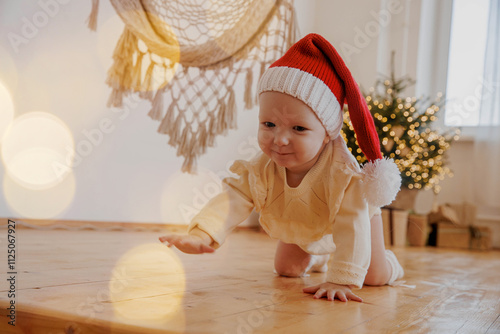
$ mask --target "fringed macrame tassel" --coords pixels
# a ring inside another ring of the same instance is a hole
[[[215,118],[213,115],[209,115],[210,119],[209,122],[207,136],[208,134],[207,142],[208,146],[212,147],[214,144],[216,133]]]
[[[191,132],[189,142],[187,146],[187,153],[190,155],[197,155],[198,153],[197,151],[199,150],[197,137],[196,134]]]
[[[252,109],[254,104],[253,93],[252,94],[253,78],[253,71],[250,67],[247,71],[245,85],[245,92],[244,96],[245,108],[248,109]]]
[[[228,117],[228,107],[227,103],[223,102],[220,109],[218,117],[219,125],[219,130],[220,128],[219,134],[226,135],[227,135],[227,131],[229,127],[228,125],[229,125],[227,121]]]
[[[163,89],[159,89],[156,93],[154,98],[152,102],[152,107],[148,115],[149,116],[154,120],[160,121],[164,117],[163,114],[163,95],[164,91]]]
[[[215,144],[215,135],[209,134],[208,133],[207,142],[208,147],[213,147]]]
[[[190,173],[195,173],[196,171],[196,162],[197,158],[196,158],[200,153],[201,149],[199,139],[194,133],[191,138],[191,141],[189,146],[190,148],[190,158],[191,156],[193,162],[190,167]]]
[[[230,87],[228,91],[229,95],[226,108],[226,110],[225,121],[228,125],[230,129],[232,129],[236,128],[237,124],[236,123],[236,116],[235,118],[236,112],[236,107],[235,94],[233,89],[231,88]]]
[[[226,105],[223,100],[219,100],[219,111],[218,111],[216,116],[215,117],[216,126],[215,131],[216,134],[223,134],[226,129],[226,127],[224,123],[224,116],[226,113]]]
[[[136,60],[135,64],[132,69],[130,85],[129,87],[134,89],[132,90],[137,91],[139,91],[142,83],[142,68],[144,53],[138,51]]]
[[[112,66],[108,71],[106,82],[113,90],[113,91],[108,102],[108,107],[121,107],[123,103],[123,96],[127,94],[131,91],[132,78],[131,74],[133,67],[133,56],[136,51],[138,51],[137,42],[138,41],[134,34],[127,29],[125,29],[120,38],[115,48],[113,56],[114,62]]]
[[[291,14],[291,18],[289,18],[288,24],[287,45],[287,49],[288,49],[295,43],[296,39],[296,32],[297,24],[296,19],[295,10],[293,6],[292,5],[290,10]]]
[[[87,20],[89,30],[96,31],[97,25],[97,21],[99,5],[99,0],[92,0],[92,7],[91,12]]]
[[[120,89],[113,89],[108,99],[107,104],[108,107],[121,107],[124,96],[124,91]]]
[[[177,156],[186,156],[188,152],[188,139],[190,135],[190,130],[189,126],[185,126],[179,139],[179,145],[177,151]]]
[[[170,138],[168,144],[174,147],[175,147],[181,142],[181,138],[180,132],[181,126],[183,122],[183,118],[181,114],[178,114],[176,119],[174,123],[172,123],[171,127],[169,127],[168,131],[167,135],[168,134]]]
[[[152,61],[151,61],[150,65],[149,65],[147,70],[145,76],[141,89],[140,94],[141,98],[146,99],[152,101],[153,99],[154,81],[154,77],[153,72],[156,64]]]
[[[158,132],[164,134],[168,134],[175,120],[175,116],[174,107],[175,105],[174,100],[169,106],[166,112],[165,116],[161,122],[159,128],[158,127]]]
[[[177,156],[183,156],[185,159],[182,167],[182,171],[190,173],[194,172],[193,168],[195,164],[196,160],[196,156],[193,150],[195,143],[194,144],[195,136],[191,132],[189,126],[186,126],[183,131],[181,136],[180,141],[177,152]]]
[[[192,155],[188,155],[190,156],[186,156],[184,162],[182,166],[181,171],[185,173],[196,173],[196,168],[195,168],[197,161],[196,156]]]
[[[199,146],[197,154],[204,154],[206,151],[207,146],[208,142],[208,138],[206,126],[204,123],[199,125],[198,138],[198,144]]]

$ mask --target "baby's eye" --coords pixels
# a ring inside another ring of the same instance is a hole
[[[297,131],[302,132],[308,129],[304,128],[306,127],[298,126],[294,126],[294,127],[293,129]]]
[[[262,124],[267,127],[270,128],[274,127],[275,125],[274,123],[270,122],[263,122]]]

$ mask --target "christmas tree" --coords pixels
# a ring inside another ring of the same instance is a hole
[[[403,97],[402,92],[415,82],[407,77],[396,79],[393,70],[390,77],[376,82],[375,87],[370,88],[369,94],[364,94],[367,103],[374,120],[381,143],[381,149],[384,157],[392,158],[398,166],[402,177],[402,186],[411,189],[431,189],[437,194],[440,190],[439,181],[443,180],[445,176],[452,176],[452,171],[447,167],[446,152],[450,147],[451,142],[458,139],[459,129],[453,129],[442,131],[432,126],[443,106],[444,102],[440,93],[433,102],[429,98]],[[348,107],[344,115],[344,121],[342,133],[349,149],[361,165],[367,160],[359,148],[353,126],[349,121]]]

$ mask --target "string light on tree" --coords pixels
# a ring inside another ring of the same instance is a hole
[[[451,143],[459,138],[460,131],[456,129],[442,131],[431,124],[437,120],[437,115],[444,103],[442,94],[438,94],[434,102],[428,98],[404,97],[400,96],[403,90],[415,82],[411,79],[406,77],[399,79],[395,79],[393,70],[390,78],[377,81],[375,87],[371,88],[365,98],[374,120],[381,143],[381,149],[385,157],[393,158],[401,172],[403,187],[410,189],[431,189],[437,194],[440,190],[439,182],[446,176],[453,176],[452,171],[447,167],[446,152],[450,147]],[[359,148],[354,131],[349,119],[348,108],[344,114],[344,122],[342,133],[349,149],[361,165],[366,159]]]

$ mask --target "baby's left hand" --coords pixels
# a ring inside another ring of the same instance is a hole
[[[340,285],[328,282],[326,282],[321,284],[314,286],[304,288],[303,292],[307,293],[314,294],[313,298],[317,299],[327,296],[328,300],[333,301],[337,297],[340,301],[347,302],[348,299],[360,302],[363,302],[361,298],[353,293],[350,287],[346,285]]]

